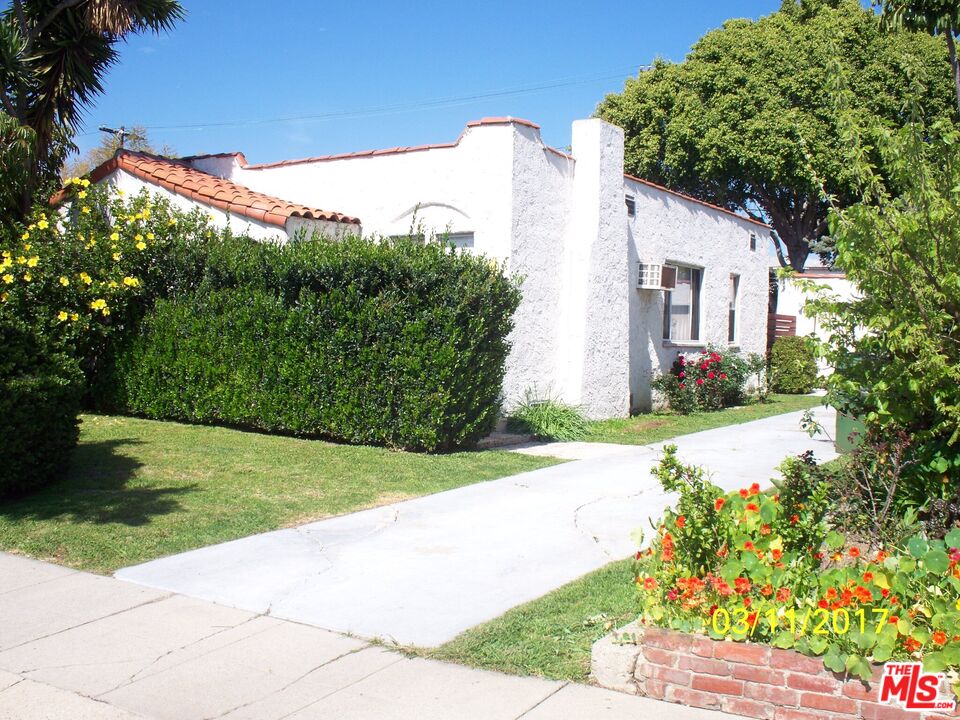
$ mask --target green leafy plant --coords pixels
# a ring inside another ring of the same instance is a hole
[[[4,439],[4,460],[0,467],[0,497],[23,494],[56,480],[65,469],[78,436],[78,415],[82,385],[82,376],[73,358],[51,349],[48,341],[25,323],[0,316],[0,434]]]
[[[512,431],[533,435],[537,439],[556,441],[574,441],[581,440],[586,436],[588,429],[588,422],[578,408],[551,397],[540,398],[533,389],[527,389],[523,399],[511,410],[507,420],[507,427]]]
[[[709,347],[703,351],[695,353],[680,354],[674,363],[670,372],[657,375],[651,380],[651,387],[660,393],[668,402],[670,409],[681,414],[687,414],[704,411],[713,411],[743,403],[746,397],[745,386],[751,375],[758,376],[758,356],[743,357],[735,352],[722,353],[713,347]]]
[[[774,392],[789,394],[806,394],[813,390],[817,382],[818,372],[813,346],[806,338],[798,336],[784,336],[776,339],[770,351],[770,371],[771,385]]]

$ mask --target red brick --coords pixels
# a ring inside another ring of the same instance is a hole
[[[807,657],[793,651],[773,649],[770,656],[770,667],[778,669],[783,669],[810,674],[818,674],[825,671],[822,659],[813,657]]]
[[[691,685],[692,689],[740,697],[743,693],[744,683],[741,681],[707,675],[694,675]]]
[[[860,715],[865,720],[917,720],[920,716],[918,713],[908,712],[896,706],[890,705],[881,705],[872,703],[860,702]]]
[[[728,663],[718,660],[693,656],[680,656],[678,667],[685,670],[691,670],[697,673],[720,676],[729,676],[731,673],[731,668]]]
[[[688,652],[692,645],[692,636],[685,634],[658,628],[650,628],[645,631],[642,642],[645,647],[650,646],[667,650]]]
[[[717,709],[719,706],[720,697],[712,693],[701,692],[684,688],[675,687],[668,690],[666,699],[675,702],[694,707],[712,709]]]
[[[647,679],[644,684],[645,695],[648,697],[659,700],[663,699],[665,695],[667,684],[661,681],[653,679]]]
[[[648,663],[660,665],[667,667],[676,667],[676,662],[678,657],[676,653],[658,648],[654,647],[644,647],[642,653],[644,658]]]
[[[714,657],[752,665],[767,665],[770,654],[770,647],[749,643],[725,642],[717,642],[714,648]]]
[[[780,707],[775,709],[774,720],[824,720],[824,716],[823,712],[804,710],[800,710]]]
[[[775,707],[769,704],[741,698],[730,698],[726,697],[721,700],[721,709],[725,712],[748,717],[757,718],[761,720],[771,720],[774,715]]]
[[[877,683],[868,686],[858,681],[850,681],[843,684],[843,695],[858,700],[863,700],[875,702],[878,700],[879,692]]]
[[[839,689],[839,684],[833,679],[828,677],[816,676],[794,673],[789,673],[787,679],[787,687],[804,691],[828,694],[833,694]]]
[[[683,671],[646,663],[642,663],[637,665],[635,673],[645,678],[651,678],[667,682],[678,685],[687,686],[690,684],[691,674],[687,671]]]
[[[813,693],[804,693],[801,697],[800,703],[801,707],[818,709],[836,713],[851,714],[856,714],[858,709],[858,703],[851,699]]]
[[[782,706],[796,706],[799,702],[799,693],[793,690],[769,685],[750,683],[746,683],[744,691],[745,697]]]
[[[784,686],[786,677],[784,672],[753,666],[737,664],[733,666],[733,676],[738,679],[779,686]]]
[[[710,638],[697,635],[692,636],[691,651],[694,655],[711,659],[714,655],[714,646],[719,642]]]

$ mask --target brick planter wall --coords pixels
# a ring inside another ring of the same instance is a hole
[[[594,651],[594,676],[598,683],[616,689],[693,707],[717,710],[764,720],[881,720],[943,720],[960,718],[960,713],[947,714],[907,712],[895,706],[877,704],[881,666],[875,667],[874,682],[869,684],[834,673],[825,668],[820,658],[807,657],[793,651],[776,649],[765,645],[713,640],[707,637],[651,628],[642,630],[629,626],[610,637],[636,634],[638,644],[622,645],[608,638],[598,642]],[[632,683],[624,681],[627,675],[632,675]],[[604,676],[615,679],[605,683]],[[620,670],[610,671],[617,664]]]

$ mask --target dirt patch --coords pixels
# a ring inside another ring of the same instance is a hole
[[[650,431],[664,426],[668,424],[668,420],[649,420],[633,424],[631,424],[628,429],[631,432],[638,433]]]

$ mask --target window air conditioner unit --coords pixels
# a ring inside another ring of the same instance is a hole
[[[654,290],[670,290],[676,287],[677,270],[676,267],[666,265],[639,263],[638,283],[637,287],[641,289]]]

